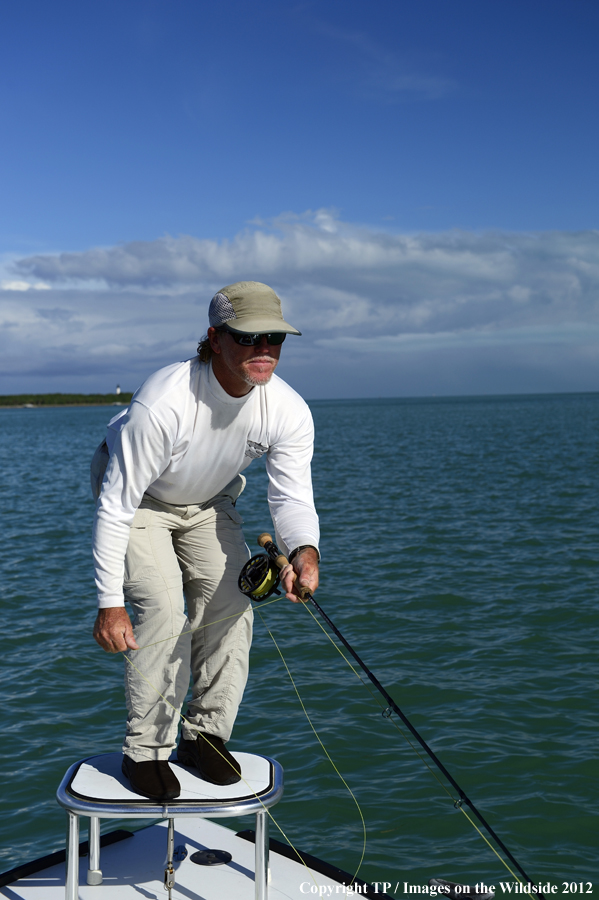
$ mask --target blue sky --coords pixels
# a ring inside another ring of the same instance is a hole
[[[0,392],[133,389],[156,367],[192,355],[206,324],[206,305],[216,289],[239,278],[267,281],[280,293],[288,317],[305,335],[285,345],[280,373],[307,397],[401,396],[599,389],[599,198],[598,177],[599,6],[592,0],[486,0],[317,0],[297,3],[284,0],[132,0],[98,3],[21,1],[0,12],[0,111],[4,132],[0,155]]]

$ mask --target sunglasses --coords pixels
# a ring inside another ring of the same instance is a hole
[[[279,345],[283,343],[286,337],[286,333],[280,332],[247,334],[234,332],[228,329],[223,329],[223,331],[231,336],[236,343],[242,346],[258,346],[264,337],[269,345]]]

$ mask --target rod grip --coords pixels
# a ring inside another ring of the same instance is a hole
[[[258,536],[257,544],[268,551],[276,566],[280,569],[289,564],[289,560],[284,555],[280,553],[273,540],[272,536],[268,533],[263,533]],[[305,600],[310,594],[308,587],[300,587],[298,584],[297,589],[300,599]],[[278,555],[274,556],[273,549]]]
[[[274,542],[272,536],[268,533],[263,533],[257,538],[258,545],[267,550],[268,554],[277,567],[281,569],[290,563],[286,556],[280,553],[279,549]]]

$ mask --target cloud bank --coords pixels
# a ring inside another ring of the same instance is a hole
[[[212,294],[225,284],[247,278],[271,283],[282,297],[287,318],[304,332],[304,338],[287,342],[282,374],[309,396],[356,396],[599,389],[599,232],[475,233],[457,230],[442,233],[398,234],[345,222],[329,210],[301,215],[286,214],[271,222],[254,222],[229,241],[180,236],[83,251],[31,256],[14,261],[0,292],[0,377],[5,384],[48,377],[57,384],[82,380],[91,389],[102,388],[101,380],[125,382],[132,387],[157,366],[192,355],[197,339],[205,329],[207,304]],[[45,290],[26,291],[26,284]]]

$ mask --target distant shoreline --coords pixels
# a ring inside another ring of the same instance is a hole
[[[60,393],[40,394],[0,395],[0,408],[40,409],[47,408],[89,406],[103,406],[107,405],[120,406],[125,406],[129,404],[133,395],[127,391],[117,394],[64,394]]]
[[[6,405],[0,404],[0,409],[44,409],[88,407],[113,406],[127,406],[127,403],[114,402],[112,403],[100,403],[83,402],[79,403],[51,404],[12,404]]]
[[[525,392],[498,394],[428,395],[387,397],[383,396],[344,398],[306,398],[306,402],[315,406],[333,403],[345,404],[366,403],[384,404],[389,403],[411,404],[423,402],[440,404],[455,402],[483,402],[491,400],[504,400],[519,401],[539,398],[599,396],[599,391],[551,391],[533,393]],[[68,408],[98,406],[128,406],[134,393],[122,392],[118,394],[34,394],[0,395],[0,409],[19,409]]]

